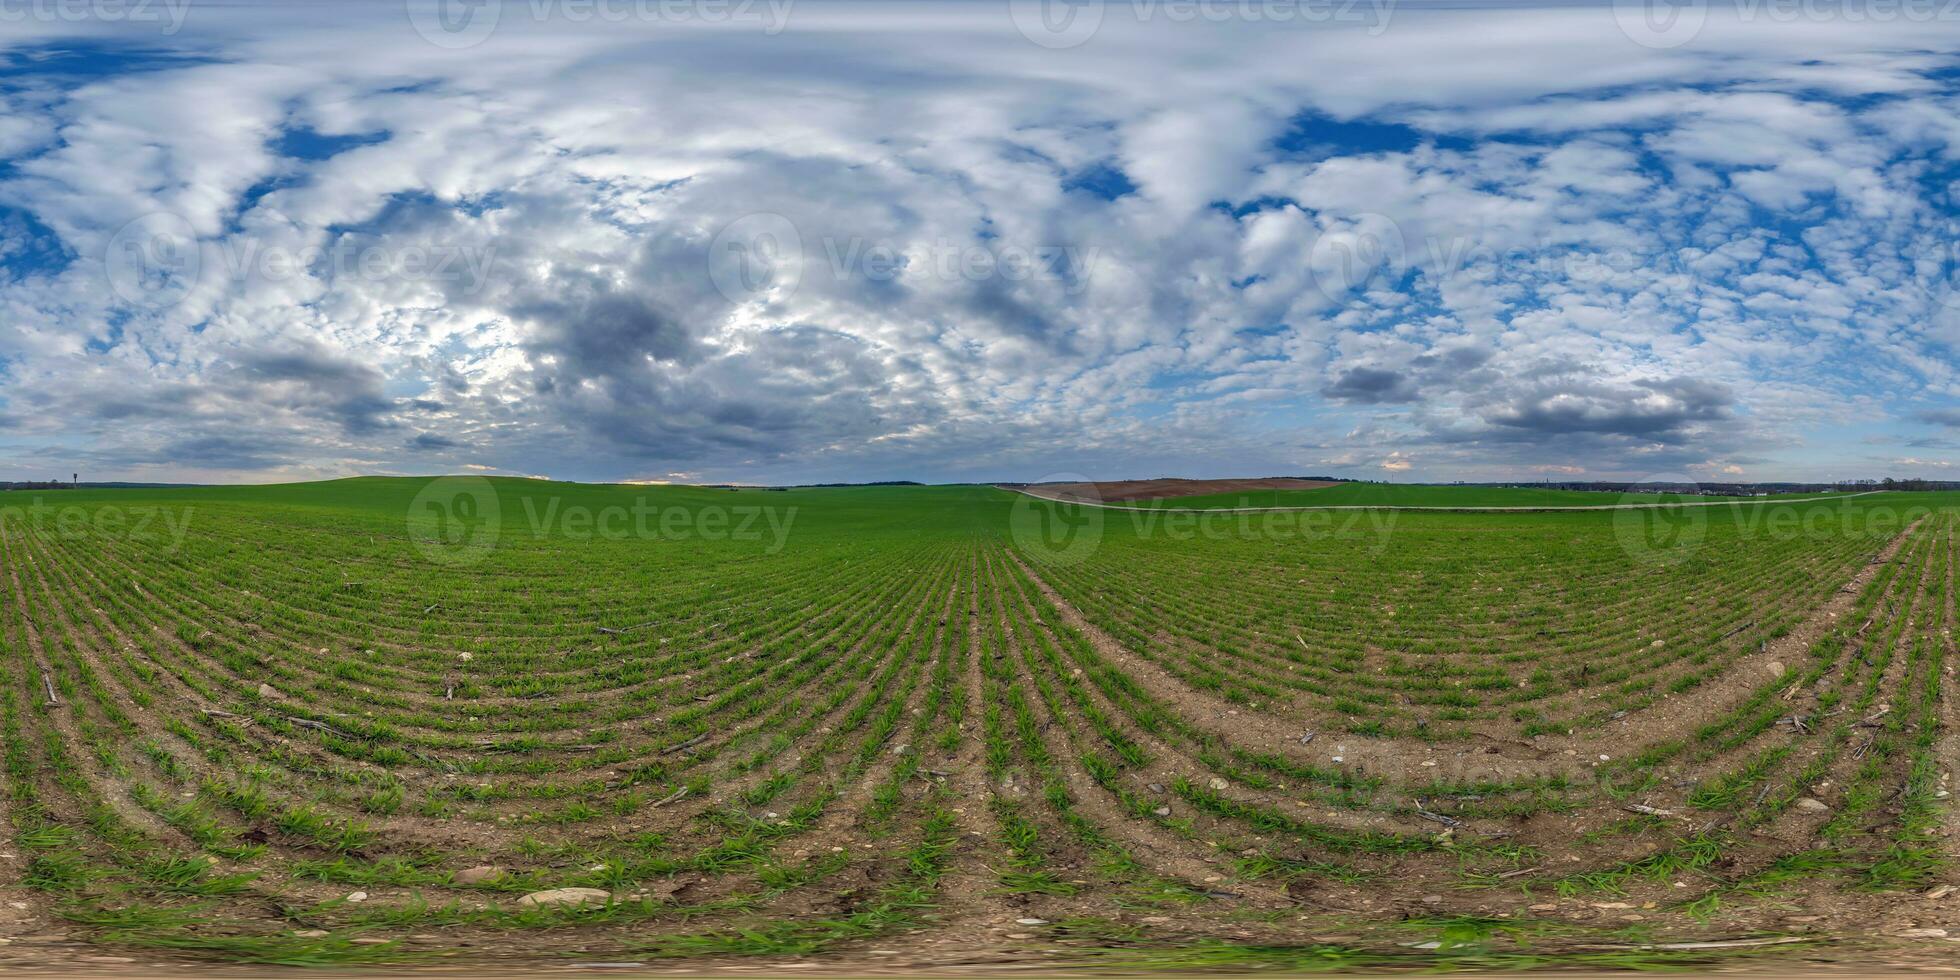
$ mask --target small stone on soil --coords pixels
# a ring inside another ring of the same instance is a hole
[[[611,894],[603,889],[572,887],[546,890],[527,894],[518,899],[518,905],[526,907],[553,906],[579,906],[610,901]]]

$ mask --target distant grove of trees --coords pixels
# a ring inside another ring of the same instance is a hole
[[[1840,489],[1874,489],[1910,491],[1949,490],[1960,489],[1960,481],[1948,481],[1914,478],[1899,480],[1889,477],[1877,481],[1869,480],[1849,481],[1839,484]]]

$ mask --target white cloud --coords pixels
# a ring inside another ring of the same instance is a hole
[[[1950,360],[1960,321],[1928,286],[1949,272],[1955,201],[1929,184],[1960,132],[1943,69],[1958,25],[1731,24],[1718,12],[1694,43],[1664,52],[1632,45],[1602,8],[1398,12],[1389,31],[1110,22],[1082,48],[1047,52],[984,6],[799,5],[782,34],[703,24],[516,24],[466,53],[427,45],[396,16],[321,19],[296,8],[206,8],[177,44],[203,59],[0,87],[0,206],[31,217],[76,258],[0,277],[1,435],[27,476],[61,458],[128,475],[259,478],[470,465],[602,479],[678,471],[712,479],[1023,476],[1058,459],[1127,476],[1157,469],[1282,471],[1299,461],[1438,477],[1581,471],[1607,478],[1742,456],[1763,476],[1816,475],[1804,435],[1851,400],[1957,388]],[[201,240],[198,286],[177,305],[132,308],[106,287],[101,263],[120,227],[154,211],[178,215]],[[783,216],[801,246],[779,263],[722,230],[757,212]],[[381,255],[377,272],[312,262],[278,269],[239,257],[319,255],[337,247]],[[283,132],[372,139],[324,160],[275,153]],[[481,258],[480,276],[402,272],[406,255]],[[1313,152],[1290,155],[1273,143],[1294,121],[1333,118]],[[1405,130],[1413,146],[1374,147],[1342,123]],[[28,249],[30,234],[0,220],[0,263]],[[749,290],[740,276],[794,271],[795,287]]]

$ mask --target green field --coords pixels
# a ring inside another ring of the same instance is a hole
[[[1127,505],[1190,508],[1361,506],[1435,507],[1592,507],[1690,502],[1806,499],[1834,494],[1780,494],[1765,498],[1653,493],[1624,494],[1613,492],[1560,490],[1523,487],[1496,487],[1375,483],[1349,483],[1309,490],[1272,490],[1256,492],[1183,496],[1136,502]]]
[[[0,890],[78,939],[138,955],[323,966],[476,956],[486,963],[828,958],[842,965],[979,954],[1128,968],[1683,965],[1729,952],[1654,948],[1660,941],[1785,934],[1794,903],[1833,909],[1811,934],[1857,938],[1948,871],[1955,537],[1960,494],[1908,494],[1654,511],[1171,513],[1090,510],[980,486],[737,490],[445,478],[352,480],[275,487],[0,494],[0,744],[8,850]],[[1425,506],[1458,488],[1395,488]],[[1463,490],[1481,502],[1523,492]]]

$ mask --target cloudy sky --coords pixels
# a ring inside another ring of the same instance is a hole
[[[299,5],[179,0],[0,0],[0,477],[270,482],[369,473],[489,472],[593,480],[796,481],[1321,474],[1408,480],[1556,478],[1806,479],[1953,474],[1959,457],[1960,5],[1934,0],[1750,0],[1741,6],[1418,6],[1386,0],[1012,0],[463,0]]]

